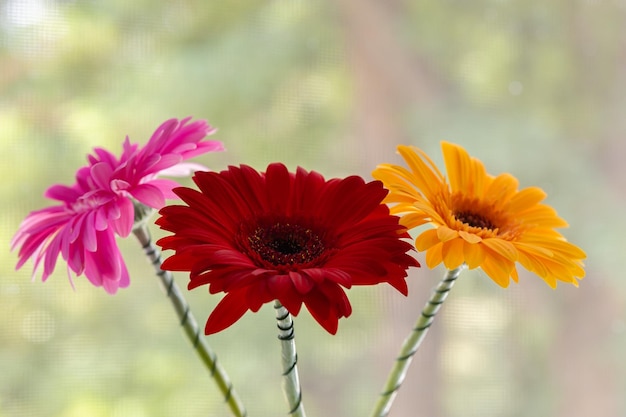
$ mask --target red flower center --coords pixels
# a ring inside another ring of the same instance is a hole
[[[288,270],[294,267],[320,260],[321,256],[328,250],[328,245],[322,234],[318,233],[314,227],[308,226],[305,222],[295,221],[291,219],[263,219],[255,223],[243,227],[241,243],[248,256],[260,266],[268,268]]]

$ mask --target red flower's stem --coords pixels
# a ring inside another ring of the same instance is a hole
[[[226,372],[218,362],[216,354],[201,335],[197,322],[190,310],[190,306],[181,293],[170,272],[161,269],[162,261],[160,252],[152,242],[149,231],[145,225],[140,225],[132,231],[138,239],[150,261],[153,265],[160,280],[164,291],[170,300],[174,308],[187,337],[213,378],[229,406],[234,416],[239,417],[246,417],[247,413]]]
[[[292,317],[285,307],[276,299],[274,307],[276,311],[277,325],[279,332],[278,337],[281,342],[282,354],[282,363],[284,380],[283,381],[283,390],[287,400],[290,410],[288,414],[295,417],[306,417],[302,401],[302,396],[297,367],[297,355],[294,337],[295,337]]]
[[[462,270],[465,269],[465,264],[455,269],[448,271],[442,280],[434,290],[432,295],[424,307],[414,327],[409,335],[405,340],[399,353],[378,401],[371,415],[373,417],[387,417],[398,390],[403,382],[413,357],[418,350],[430,327],[434,320],[434,318]]]

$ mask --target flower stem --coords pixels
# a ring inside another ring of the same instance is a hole
[[[302,400],[302,396],[297,367],[297,354],[296,350],[294,329],[292,317],[285,307],[276,299],[274,307],[276,311],[277,326],[279,330],[278,338],[281,342],[282,354],[282,363],[284,380],[283,381],[283,391],[286,397],[290,410],[288,414],[295,417],[306,417]]]
[[[397,393],[406,376],[409,367],[415,354],[418,350],[430,327],[434,320],[434,318],[461,272],[465,268],[465,264],[453,270],[449,270],[434,290],[430,298],[424,307],[414,327],[409,335],[404,341],[398,356],[392,369],[378,401],[371,415],[373,417],[383,417],[387,416]]]
[[[181,293],[179,288],[176,284],[170,271],[161,270],[162,261],[160,252],[152,242],[149,231],[143,223],[132,231],[142,246],[145,253],[155,268],[156,274],[160,279],[164,291],[170,300],[174,308],[187,337],[198,355],[210,373],[235,417],[246,417],[247,413],[226,372],[218,362],[216,354],[201,335],[199,327],[195,318],[191,312],[189,305]]]

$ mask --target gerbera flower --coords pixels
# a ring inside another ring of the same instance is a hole
[[[540,276],[554,289],[559,280],[577,285],[577,279],[584,278],[583,261],[586,253],[568,241],[554,229],[568,226],[550,206],[539,203],[547,196],[540,188],[532,187],[518,190],[518,182],[511,174],[489,175],[480,161],[471,157],[461,146],[442,142],[442,149],[448,177],[444,177],[429,157],[417,147],[399,146],[398,150],[410,169],[390,164],[379,165],[373,173],[374,178],[380,179],[390,191],[387,202],[396,204],[390,212],[402,215],[401,223],[410,229],[429,223],[435,227],[419,233],[415,241],[417,251],[426,251],[426,263],[431,269],[441,263],[451,270],[465,263],[471,269],[479,267],[501,287],[507,287],[511,279],[518,281],[516,262]]]
[[[115,240],[115,235],[125,237],[131,232],[137,214],[134,206],[158,209],[164,206],[165,198],[176,198],[171,189],[179,184],[171,180],[157,179],[158,175],[185,175],[202,165],[181,162],[199,154],[223,149],[221,142],[202,140],[216,130],[201,119],[188,124],[189,118],[180,121],[173,119],[164,122],[154,133],[143,149],[126,138],[120,159],[102,148],[94,148],[94,154],[88,156],[88,165],[79,169],[76,175],[76,183],[71,186],[53,185],[45,193],[46,197],[60,202],[60,204],[31,212],[21,224],[11,243],[12,250],[20,246],[17,269],[21,268],[28,259],[34,258],[33,277],[43,261],[42,281],[45,281],[54,270],[59,253],[67,263],[70,282],[74,273],[77,277],[83,274],[96,286],[103,286],[108,293],[115,293],[118,288],[129,286],[129,277],[125,264]]]
[[[248,310],[255,312],[265,303],[277,300],[293,315],[297,315],[303,303],[316,320],[330,333],[336,333],[339,318],[351,315],[351,307],[343,289],[357,285],[371,285],[387,282],[406,295],[407,287],[405,280],[408,266],[418,266],[417,261],[406,253],[413,246],[402,238],[409,237],[396,216],[390,216],[388,207],[381,203],[387,192],[378,181],[368,183],[356,176],[326,181],[320,174],[299,169],[291,174],[284,165],[277,163],[269,165],[264,174],[244,165],[219,172],[197,172],[193,178],[200,192],[186,187],[173,190],[188,206],[167,206],[159,212],[163,215],[156,222],[161,228],[174,233],[156,242],[164,249],[172,249],[176,252],[164,262],[162,269],[190,272],[189,290],[208,283],[210,293],[222,292],[226,294],[209,317],[204,331],[208,334],[218,332],[230,326]]]

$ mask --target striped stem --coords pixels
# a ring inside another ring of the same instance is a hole
[[[405,378],[409,367],[415,354],[418,350],[430,327],[434,320],[434,318],[461,272],[465,268],[465,264],[453,270],[449,270],[441,281],[434,290],[432,295],[424,307],[414,327],[409,335],[405,340],[378,401],[371,415],[373,417],[383,417],[387,416],[397,393]]]
[[[297,367],[297,354],[296,350],[294,329],[292,317],[285,307],[276,299],[274,307],[276,311],[277,326],[279,330],[278,338],[281,342],[282,353],[283,383],[283,390],[290,409],[288,415],[296,417],[306,417],[302,400],[302,396]]]
[[[150,234],[144,223],[132,230],[143,248],[146,255],[154,266],[156,273],[160,280],[164,291],[170,300],[174,308],[186,335],[198,355],[208,370],[228,404],[233,415],[237,417],[246,417],[247,413],[226,372],[218,362],[216,354],[201,335],[200,329],[191,311],[190,307],[177,286],[170,271],[161,270],[162,261],[160,252],[152,242]]]

